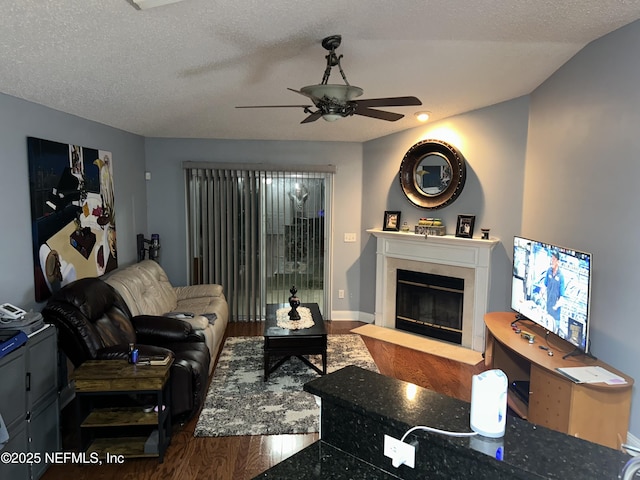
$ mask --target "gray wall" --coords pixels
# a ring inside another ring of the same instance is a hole
[[[640,48],[640,23],[636,22],[594,42],[579,53],[531,95],[530,129],[526,163],[522,229],[524,235],[593,253],[591,344],[594,355],[640,381],[640,364],[638,360],[640,325],[638,318],[637,292],[640,287],[640,261],[638,257],[638,240],[640,233],[637,210],[640,203],[640,190],[637,184],[640,177],[640,64],[637,60],[637,53]],[[640,436],[640,398],[634,389],[630,432]]]
[[[333,164],[337,167],[334,184],[333,201],[334,207],[331,237],[333,246],[331,282],[333,295],[332,311],[334,320],[359,310],[359,282],[360,278],[359,261],[360,250],[357,244],[343,242],[344,232],[361,232],[360,215],[362,196],[362,144],[339,142],[302,142],[166,139],[146,139],[147,169],[152,175],[147,187],[149,210],[149,233],[160,233],[162,245],[161,262],[174,284],[186,284],[187,278],[185,199],[185,186],[182,161],[198,161],[224,163],[265,163],[287,165]],[[344,289],[348,292],[343,300],[337,298],[337,289]]]
[[[146,195],[143,174],[144,173],[144,138],[6,95],[0,94],[0,163],[2,170],[0,177],[0,223],[3,227],[0,236],[0,302],[9,302],[28,309],[36,306],[34,296],[34,266],[32,256],[32,243],[27,150],[26,138],[30,136],[65,143],[71,143],[93,148],[109,150],[113,155],[114,187],[116,198],[116,221],[119,264],[133,263],[136,259],[135,232],[146,229]]]
[[[449,234],[454,234],[458,214],[476,215],[475,236],[479,235],[480,228],[491,228],[491,236],[503,240],[493,251],[492,280],[489,308],[500,311],[508,309],[510,298],[510,275],[513,235],[519,234],[528,119],[528,97],[522,97],[514,100],[371,141],[364,144],[363,198],[362,228],[382,228],[383,213],[386,209],[402,211],[401,222],[407,221],[411,229],[421,217],[438,217],[443,219]],[[415,143],[426,139],[436,139],[446,141],[459,149],[467,161],[467,179],[462,194],[451,204],[439,210],[425,210],[411,204],[401,190],[398,175],[400,164],[407,150]],[[362,293],[360,307],[363,311],[373,313],[375,305],[375,264],[376,238],[363,232],[362,256],[360,261]]]

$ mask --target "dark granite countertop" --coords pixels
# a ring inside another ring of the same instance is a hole
[[[437,445],[449,452],[447,462],[453,469],[457,460],[465,459],[467,469],[470,463],[485,466],[491,471],[504,473],[506,478],[591,479],[615,479],[630,456],[618,451],[548,429],[508,415],[505,436],[498,440],[477,436],[470,438],[456,438],[428,432],[418,431],[410,435],[407,440],[416,439],[430,448]],[[470,404],[411,384],[356,367],[351,366],[307,383],[304,390],[322,398],[324,417],[326,404],[335,411],[354,412],[354,424],[349,426],[349,421],[323,424],[322,437],[346,439],[351,432],[362,431],[362,423],[381,425],[385,433],[400,438],[411,426],[422,425],[457,432],[469,432]],[[358,457],[369,461],[379,455],[382,447],[379,437],[372,434],[370,442],[360,436],[352,440],[358,444]],[[500,446],[503,460],[492,458]],[[473,478],[485,478],[480,469],[473,473]],[[306,454],[318,455],[315,443]],[[334,443],[330,443],[342,450],[349,450]],[[308,478],[344,478],[337,477],[303,477]],[[373,476],[367,478],[388,478],[385,476]],[[323,446],[323,453],[329,449]]]
[[[384,480],[397,480],[397,476],[389,474],[338,449],[320,440],[314,443],[263,473],[257,476],[253,480],[263,479],[296,480],[328,479],[333,480],[371,480],[375,479]]]

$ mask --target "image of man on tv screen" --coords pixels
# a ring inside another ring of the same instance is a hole
[[[556,249],[550,251],[550,266],[547,271],[544,279],[544,283],[546,296],[546,311],[554,320],[555,324],[554,331],[558,332],[560,325],[560,319],[563,299],[565,292],[565,279],[563,274],[559,267],[559,253]]]

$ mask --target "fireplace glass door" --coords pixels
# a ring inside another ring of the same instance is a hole
[[[464,279],[398,269],[397,273],[396,296],[396,328],[451,342],[457,344],[462,344],[462,331]]]

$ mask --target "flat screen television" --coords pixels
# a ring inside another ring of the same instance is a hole
[[[575,346],[578,352],[588,353],[589,345],[589,315],[592,268],[592,254],[516,236],[514,240],[511,307],[519,316],[530,320]]]

